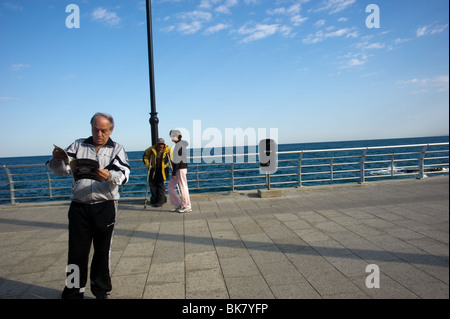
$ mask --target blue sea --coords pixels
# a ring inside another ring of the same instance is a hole
[[[0,205],[10,203],[6,200],[10,197],[8,180],[4,166],[19,166],[10,169],[10,173],[15,174],[14,180],[22,181],[14,184],[16,190],[25,189],[15,194],[16,202],[26,202],[44,200],[49,200],[48,198],[40,199],[28,199],[20,200],[20,197],[48,196],[48,172],[44,165],[50,156],[11,157],[0,158]],[[361,140],[331,142],[309,143],[283,144],[278,145],[278,152],[287,152],[332,149],[387,146],[444,143],[449,143],[449,136],[439,136],[436,137],[400,138],[393,139]],[[227,179],[231,173],[219,165],[199,166],[192,164],[188,168],[189,173],[188,178],[193,193],[200,192],[215,192],[231,190]],[[145,192],[145,169],[141,161],[144,150],[127,153],[133,169],[129,182],[123,190],[122,197],[143,197]],[[70,194],[70,187],[71,179],[52,176],[52,195],[59,195],[50,199],[60,200],[67,199]],[[298,154],[291,154],[284,157],[284,161],[280,161],[279,166],[282,170],[284,165],[287,169],[280,173],[289,175],[299,169],[289,165],[298,165]],[[239,178],[248,175],[258,175],[258,173],[243,172],[240,176],[238,170],[234,176],[236,180],[234,185],[237,190],[244,189],[261,188],[261,186],[239,187]],[[295,187],[295,184],[289,184],[289,180],[295,180],[296,176],[289,176],[277,179],[275,175],[273,179],[274,187],[278,181],[288,182],[287,187]],[[253,167],[260,167],[257,163],[242,163],[240,167],[234,167],[242,170]],[[351,150],[338,154],[338,158],[352,155]],[[201,176],[200,181],[196,181],[198,173],[203,171],[211,172]],[[246,179],[246,183],[265,183],[256,177],[253,182]],[[448,156],[448,146],[438,147],[447,153],[443,156]],[[30,168],[25,166],[36,164],[43,166]],[[38,190],[33,189],[39,181],[41,185]],[[380,170],[388,170],[393,168],[381,166]],[[297,160],[297,164],[289,163],[289,159]],[[218,178],[215,182],[201,180]],[[26,183],[26,179],[34,180],[34,183]],[[322,184],[319,182],[314,182],[310,186]],[[448,176],[448,159],[447,161],[446,171]],[[320,153],[320,157],[327,155],[324,153]],[[420,152],[421,148],[413,151]],[[306,177],[304,182],[309,182]],[[227,154],[224,150],[221,154]],[[393,148],[392,153],[397,151]]]

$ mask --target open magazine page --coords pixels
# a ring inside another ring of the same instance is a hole
[[[81,179],[88,179],[97,180],[97,169],[99,168],[99,164],[97,161],[89,159],[75,159],[70,162],[70,165],[74,179],[77,181]]]
[[[66,151],[62,148],[54,144],[53,143],[55,150],[56,150],[61,153],[65,155],[64,159],[63,160],[65,164],[69,164],[69,157]]]

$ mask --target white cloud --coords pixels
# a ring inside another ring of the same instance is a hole
[[[170,32],[176,29],[176,27],[172,25],[170,26],[168,26],[161,29],[161,30],[166,32]]]
[[[343,36],[348,33],[350,29],[346,28],[342,29],[340,29],[333,32],[330,32],[324,35],[327,37],[339,37]]]
[[[378,43],[373,43],[369,44],[363,48],[370,50],[375,49],[380,49],[385,48],[385,43],[381,43],[377,42]]]
[[[227,14],[231,14],[231,12],[230,8],[237,5],[238,4],[238,0],[225,0],[225,2],[221,5],[216,8],[215,11],[219,13]]]
[[[229,28],[230,26],[226,24],[220,23],[219,24],[212,26],[208,28],[207,28],[205,32],[208,34],[211,34],[216,33],[225,29]]]
[[[308,44],[314,44],[320,42],[322,42],[324,38],[323,33],[323,31],[318,31],[314,34],[310,34],[305,38],[303,39],[303,43]]]
[[[183,19],[188,19],[200,21],[210,21],[212,18],[212,14],[208,12],[204,11],[194,10],[195,11],[185,12],[178,14],[178,18]]]
[[[353,58],[351,59],[347,62],[346,67],[351,67],[364,65],[366,62],[366,60],[365,59]]]
[[[13,10],[23,10],[23,7],[22,6],[15,3],[7,2],[3,2],[3,6],[8,9]]]
[[[302,17],[302,16],[298,14],[299,15],[293,15],[295,16],[291,17],[291,21],[294,26],[298,26],[308,19],[307,17]]]
[[[282,15],[290,17],[290,21],[294,26],[298,26],[308,19],[307,17],[303,17],[300,13],[301,9],[301,3],[296,3],[289,7],[279,7],[271,10],[267,10],[267,14],[272,15]]]
[[[201,0],[201,2],[199,6],[198,7],[202,9],[210,9],[212,5],[210,0]]]
[[[200,30],[202,27],[202,23],[198,21],[194,21],[190,23],[180,23],[178,26],[177,30],[185,34],[193,34]]]
[[[323,26],[324,25],[325,25],[326,20],[322,19],[318,20],[317,22],[313,24],[313,26],[318,28]]]
[[[316,43],[321,42],[328,38],[338,37],[342,37],[344,36],[348,38],[350,37],[354,37],[354,38],[358,36],[358,33],[353,29],[355,28],[345,28],[339,29],[335,31],[329,31],[335,28],[329,27],[331,28],[327,28],[328,32],[325,32],[321,30],[313,34],[309,34],[306,38],[302,39],[305,44],[312,44]]]
[[[292,32],[293,29],[291,25],[298,26],[308,19],[300,14],[301,8],[301,4],[309,0],[301,0],[290,6],[273,8],[265,12],[270,16],[281,16],[281,18],[276,17],[278,23],[272,24],[250,24],[248,23],[239,29],[238,34],[245,35],[247,36],[239,42],[243,43],[249,42],[265,38],[278,33],[285,37],[292,37],[296,34]],[[284,16],[288,19],[289,23],[281,24],[281,20]],[[267,22],[270,19],[266,19]]]
[[[280,27],[279,26],[278,30],[282,35],[286,37],[293,36],[296,34],[291,34],[292,30],[292,28],[288,26],[284,25]]]
[[[430,78],[425,78],[421,79],[415,78],[408,80],[400,80],[395,83],[401,87],[407,88],[412,90],[411,93],[415,94],[419,93],[436,92],[449,92],[449,75],[441,75]]]
[[[301,5],[300,3],[296,3],[289,7],[279,7],[271,10],[267,10],[267,13],[270,15],[294,15],[298,14],[301,10]]]
[[[342,64],[340,68],[343,69],[351,68],[361,66],[366,64],[367,63],[370,56],[368,54],[359,52],[361,53],[350,53],[346,54],[343,58],[345,60]]]
[[[378,49],[382,49],[386,47],[386,44],[384,43],[374,42],[376,43],[370,43],[366,41],[364,41],[353,46],[359,49],[368,50]]]
[[[212,20],[212,14],[209,12],[198,10],[194,10],[194,11],[179,13],[177,16],[178,19],[185,20],[191,20],[187,22],[182,22],[177,25],[176,29],[180,32],[186,34],[194,34],[203,28],[203,23],[208,22]],[[175,27],[169,27],[164,29],[170,31]]]
[[[92,12],[92,20],[97,21],[99,21],[108,26],[112,27],[117,25],[120,24],[121,20],[117,15],[115,12],[108,11],[107,9],[100,7],[99,7]]]
[[[425,36],[427,35],[431,35],[443,32],[448,26],[448,24],[443,25],[439,25],[431,24],[426,26],[420,27],[416,30],[416,36],[419,37]]]
[[[231,10],[227,7],[224,5],[222,5],[218,7],[215,10],[215,12],[226,14],[231,14]]]
[[[294,4],[290,7],[287,9],[287,13],[293,15],[297,15],[301,10],[301,4],[299,3],[295,3],[297,4]]]
[[[230,17],[228,21],[222,21],[218,20],[221,14],[225,14],[230,15],[232,8],[240,4],[252,5],[260,3],[260,0],[200,0],[199,4],[194,11],[178,13],[175,16],[179,21],[161,29],[169,32],[174,30],[186,34],[194,34],[204,28],[204,34],[208,35],[216,33],[231,27],[232,21]],[[286,7],[278,8],[267,13],[272,14],[279,14],[283,15],[289,20],[284,24],[279,21],[269,24],[267,18],[263,23],[251,22],[247,23],[239,29],[232,31],[245,37],[239,42],[244,43],[262,39],[277,33],[283,36],[287,37],[295,35],[292,31],[292,26],[297,26],[308,19],[300,15],[301,7],[301,3],[309,1],[307,0],[298,0],[297,3]]]
[[[394,41],[395,44],[399,44],[410,41],[410,39],[408,39],[396,38]]]
[[[316,10],[319,11],[329,11],[329,14],[332,14],[340,12],[344,10],[357,1],[355,0],[325,0],[319,9]]]
[[[17,100],[17,98],[9,97],[0,97],[0,102],[5,102],[5,103],[10,101]]]
[[[284,7],[279,7],[281,8],[277,8],[270,10],[267,11],[267,14],[271,15],[275,15],[286,14],[286,8]]]
[[[266,25],[268,24],[257,24],[257,25],[249,27],[248,25],[245,25],[241,27],[238,31],[238,33],[242,35],[246,35],[246,37],[240,41],[243,43],[245,43],[253,41],[262,39],[270,36],[274,34],[278,31],[282,30],[278,24]]]
[[[28,64],[17,63],[19,64],[14,64],[10,66],[11,69],[15,71],[20,71],[24,69],[26,69],[32,67]]]

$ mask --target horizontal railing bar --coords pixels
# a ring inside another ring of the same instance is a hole
[[[292,176],[296,176],[299,174],[274,174],[276,175],[271,175],[271,178],[283,177]]]
[[[391,176],[389,175],[368,175],[364,177],[367,179],[384,178],[386,178],[386,176]],[[406,173],[404,174],[399,175],[395,175],[392,177],[396,177],[413,176],[417,176],[417,174],[413,173]]]
[[[247,179],[262,178],[266,178],[266,175],[261,175],[257,176],[252,176],[238,177],[234,177],[235,180],[242,179]]]
[[[353,172],[358,172],[361,170],[340,170],[338,171],[333,171],[334,174],[344,173]]]
[[[28,176],[33,175],[31,176],[42,175],[47,175],[47,172],[39,172],[37,173],[11,173],[10,176]]]
[[[260,168],[249,168],[247,169],[234,169],[235,172],[246,171],[251,171],[260,170]]]
[[[359,177],[336,177],[332,180],[336,181],[343,180],[350,180],[359,179]]]
[[[315,179],[313,180],[302,180],[302,183],[316,182],[320,182],[329,181],[329,179]]]
[[[230,170],[221,170],[219,171],[198,171],[198,174],[210,174],[219,173],[230,172]],[[197,174],[197,172],[195,171],[191,172],[189,173],[191,174]]]
[[[15,192],[32,191],[45,190],[48,190],[48,188],[21,188],[19,189],[15,189]]]
[[[234,185],[235,189],[237,187],[245,187],[260,186],[265,186],[267,185],[263,183],[259,183],[257,184],[248,184],[238,185]]]
[[[296,183],[295,184],[299,183],[296,181],[290,181],[286,182],[274,182],[270,184],[277,185],[281,185],[292,184]]]
[[[48,180],[27,180],[21,181],[23,180],[18,180],[13,182],[16,184],[23,183],[27,183],[42,182],[48,182]]]
[[[279,170],[286,169],[298,168],[298,165],[294,166],[284,166],[276,168]]]
[[[330,166],[330,163],[326,164],[322,164],[312,165],[302,165],[302,168],[317,167]]]
[[[448,161],[449,157],[450,156],[445,156],[441,157],[424,157],[424,160],[443,160],[447,159]]]
[[[286,154],[299,154],[303,153],[305,154],[317,152],[317,153],[322,152],[332,152],[343,151],[372,150],[383,149],[404,148],[416,147],[435,146],[444,146],[450,144],[448,143],[434,143],[430,144],[424,144],[402,145],[381,146],[363,147],[352,148],[330,149],[312,150],[298,151],[278,152],[279,155]]]
[[[230,178],[225,178],[209,179],[199,179],[198,182],[213,181],[217,181],[232,180],[231,176]],[[189,180],[191,181],[187,181],[190,182],[195,182],[198,180]]]
[[[419,152],[394,152],[396,153],[392,153],[376,154],[367,154],[366,157],[379,157],[388,156],[397,155],[395,156],[401,155],[399,156],[408,155],[417,155],[421,153]]]
[[[330,171],[322,171],[320,172],[310,172],[302,173],[302,175],[314,175],[325,174],[329,174],[332,172]]]

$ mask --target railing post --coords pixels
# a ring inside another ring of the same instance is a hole
[[[198,163],[196,166],[196,171],[197,185],[197,190],[198,190],[200,189],[199,184],[199,176]]]
[[[269,190],[271,189],[270,184],[270,174],[268,171],[266,174],[266,179],[267,189]]]
[[[425,165],[424,160],[425,162],[425,156],[427,151],[429,147],[429,144],[427,144],[422,150],[419,159],[419,174],[417,178],[419,179],[423,179],[425,175],[424,173],[425,169],[424,170]]]
[[[299,162],[299,171],[298,175],[299,179],[299,187],[302,187],[302,164],[303,156],[304,152],[303,151],[300,153]]]
[[[52,193],[51,179],[50,174],[49,172],[45,173],[47,174],[48,183],[49,187],[49,197],[52,198],[53,198]]]
[[[5,166],[7,165],[3,165],[3,167],[5,171],[8,178],[10,191],[10,200],[12,205],[15,205],[15,197],[14,184],[12,176],[8,168],[8,167]]]
[[[334,181],[333,174],[333,167],[334,157],[331,158],[330,167],[330,173],[331,181]]]
[[[391,177],[395,176],[394,175],[394,161],[395,153],[392,154],[391,163]]]
[[[365,182],[365,160],[368,152],[368,148],[365,148],[361,157],[361,161],[360,176],[360,184],[366,183]]]
[[[231,164],[231,169],[232,179],[231,177],[232,181],[232,192],[236,191],[235,190],[234,177],[234,157],[233,155],[233,160]]]

